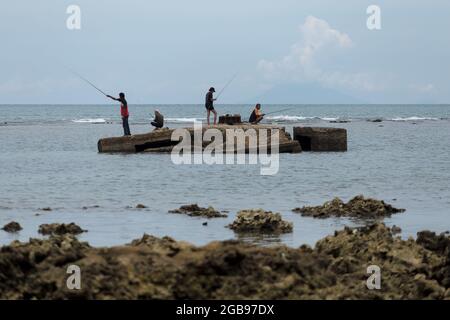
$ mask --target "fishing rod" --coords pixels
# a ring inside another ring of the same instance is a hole
[[[227,83],[218,94],[216,97],[216,99],[218,99],[224,91],[233,81],[237,76],[238,74],[237,72]]]
[[[296,108],[286,108],[288,109],[284,109],[271,112],[264,114],[267,115],[277,113],[290,110],[294,109]]]
[[[108,96],[105,92],[100,89],[91,82],[76,72],[74,71],[69,69],[70,71],[82,80],[84,81],[101,93],[106,96]]]

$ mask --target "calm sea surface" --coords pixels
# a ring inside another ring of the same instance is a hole
[[[230,223],[238,210],[248,208],[261,208],[281,213],[285,220],[294,222],[294,233],[281,236],[239,236],[245,240],[265,245],[282,242],[290,246],[310,244],[344,226],[364,223],[345,219],[314,220],[290,212],[294,207],[320,204],[337,196],[347,200],[358,194],[382,199],[408,211],[385,220],[387,224],[401,226],[404,237],[415,235],[417,231],[428,229],[439,232],[450,230],[450,105],[370,105],[366,106],[322,105],[280,105],[262,106],[265,113],[288,108],[293,109],[270,115],[266,122],[280,124],[291,132],[293,126],[329,126],[347,128],[349,150],[345,153],[318,153],[280,154],[280,170],[275,176],[260,176],[260,165],[173,165],[168,154],[138,154],[122,155],[100,154],[96,151],[98,138],[122,135],[118,105],[1,105],[0,112],[0,226],[13,220],[20,223],[24,229],[19,234],[9,234],[0,230],[0,244],[6,244],[16,239],[24,241],[31,237],[39,237],[37,231],[40,224],[58,222],[74,222],[89,231],[79,238],[95,246],[107,246],[127,243],[145,233],[203,244],[216,240],[238,238],[226,225]],[[157,106],[165,116],[169,127],[191,126],[194,120],[205,120],[204,106],[199,105],[130,106],[130,122],[132,134],[149,132],[151,115]],[[204,219],[166,213],[171,209],[192,203],[229,211],[229,218],[208,220],[208,226],[202,226]],[[215,108],[221,113],[239,113],[247,117],[253,106],[245,105],[220,105]],[[142,210],[132,209],[140,202],[149,208]],[[335,120],[349,120],[349,123],[329,123]],[[45,207],[52,207],[52,212],[39,211]],[[366,121],[381,118],[382,122]]]

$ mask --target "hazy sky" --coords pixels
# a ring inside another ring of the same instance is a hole
[[[280,90],[289,102],[300,103],[307,90],[318,92],[317,103],[338,93],[357,101],[372,103],[450,103],[450,2],[446,0],[423,1],[415,0],[377,1],[353,0],[342,1],[254,0],[160,0],[80,0],[76,1],[48,0],[30,1],[16,0],[2,3],[0,7],[0,33],[2,41],[0,53],[0,103],[109,103],[103,97],[68,71],[65,66],[72,68],[106,91],[115,94],[121,91],[126,92],[130,103],[203,103],[205,91],[212,85],[219,89],[237,72],[237,78],[224,93],[220,102],[231,103],[250,102]],[[372,4],[380,5],[382,30],[371,31],[366,28],[366,8]],[[81,30],[67,30],[67,7],[73,3],[81,7]]]

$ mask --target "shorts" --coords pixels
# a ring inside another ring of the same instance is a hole
[[[210,111],[211,111],[215,110],[213,106],[205,106],[206,109]]]

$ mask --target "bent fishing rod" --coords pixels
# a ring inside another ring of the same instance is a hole
[[[82,76],[76,72],[70,69],[69,69],[71,72],[79,78],[87,83],[101,93],[106,96],[108,96],[108,94],[107,94],[96,86],[91,82],[87,79]]]
[[[237,72],[226,84],[220,91],[218,94],[215,99],[218,99],[227,87],[234,81],[238,74]]]
[[[278,113],[291,110],[296,108],[294,107],[290,108],[289,108],[275,111],[267,113],[265,113],[265,115],[274,114],[274,113]]]

